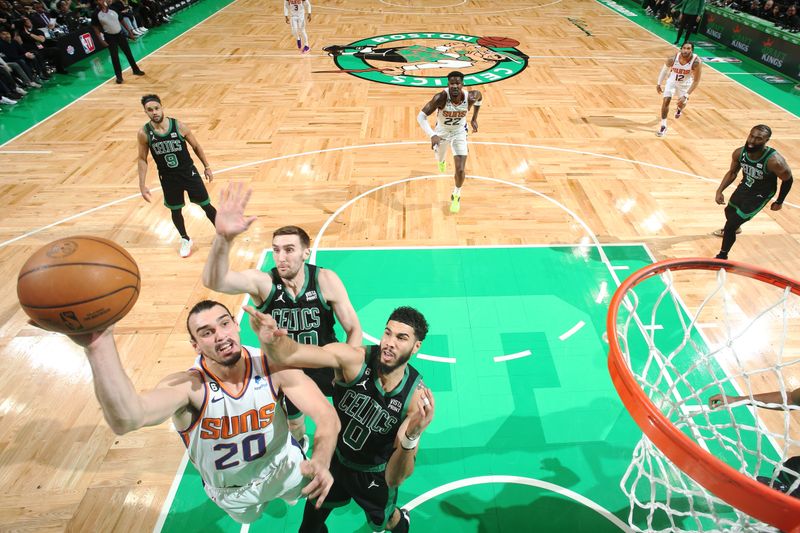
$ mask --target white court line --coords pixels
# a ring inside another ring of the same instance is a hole
[[[367,15],[399,15],[397,14],[407,15],[430,16],[435,14],[428,12],[422,12],[416,11],[410,12],[362,10],[357,9],[336,7],[315,4],[315,9],[328,9],[338,11],[342,11],[359,13]],[[563,0],[556,0],[546,4],[527,6],[518,6],[512,9],[489,11],[459,11],[455,14],[462,15],[479,15],[498,14],[510,12],[516,12],[547,7],[561,2]]]
[[[116,76],[112,76],[93,89],[74,100],[12,138],[1,144],[0,147],[4,146],[30,131],[71,106],[79,101],[84,99],[91,94],[102,87]],[[188,33],[201,24],[209,20],[237,2],[239,0],[232,0],[232,2],[182,32],[164,44],[143,57],[137,59],[138,62],[143,61],[163,48],[167,46],[177,39]],[[130,66],[121,70],[124,73],[130,71]]]
[[[295,59],[305,57],[328,57],[330,54],[305,54],[301,55],[297,54],[279,53],[241,53],[219,54],[175,54],[163,53],[158,56],[160,58],[185,58],[189,57],[202,58],[267,58],[271,57],[278,58],[288,58]],[[648,62],[663,59],[661,56],[657,57],[605,56],[580,56],[558,55],[543,55],[539,56],[526,54],[528,59],[555,60],[587,60],[610,61],[633,62]]]
[[[182,478],[182,474],[185,470],[189,460],[188,452],[184,451],[183,455],[175,476],[173,480],[166,498],[153,529],[153,533],[159,533],[163,527],[176,494]]]
[[[518,352],[514,354],[499,356],[494,357],[493,359],[495,363],[512,360],[526,357],[532,355],[532,352],[529,350],[523,350],[525,351]]]
[[[452,7],[457,7],[466,4],[467,0],[462,0],[459,2],[454,4],[442,5],[441,6],[437,5],[432,6],[428,7],[426,6],[422,6],[423,9],[440,9]],[[410,6],[399,4],[394,4],[386,0],[379,0],[380,3],[391,6],[404,8],[415,7],[417,6]]]
[[[581,320],[577,323],[570,329],[559,336],[559,340],[564,341],[576,333],[585,326],[585,321]]]
[[[659,330],[664,330],[663,325],[655,324],[646,324],[642,326],[643,329],[648,330],[654,330],[652,331]]]
[[[616,266],[612,266],[612,269],[617,270],[629,270],[630,268],[629,266],[625,265],[620,265]]]
[[[695,326],[698,329],[715,329],[719,327],[719,325],[715,323],[696,323]]]
[[[525,485],[545,489],[580,503],[596,512],[618,527],[622,531],[632,533],[632,529],[616,516],[602,506],[580,494],[558,485],[548,482],[532,478],[516,476],[500,475],[491,475],[468,478],[456,481],[437,487],[415,498],[403,506],[406,510],[411,511],[426,502],[443,494],[462,488],[476,485],[497,483]]]
[[[470,144],[475,145],[481,145],[515,147],[569,153],[614,160],[635,164],[695,178],[717,185],[719,181],[688,172],[673,169],[659,165],[609,155],[564,148],[515,143],[477,141]],[[428,145],[428,141],[395,141],[390,142],[329,148],[273,157],[241,164],[215,171],[215,175],[229,172],[234,170],[256,166],[261,164],[303,156],[355,149],[370,149],[385,146],[412,145]],[[0,248],[24,238],[35,234],[47,229],[95,211],[100,208],[94,208],[30,231],[1,243]],[[105,204],[100,207],[107,207],[131,198],[139,197],[139,193]],[[601,251],[603,247],[614,245],[601,245],[595,238],[593,243],[580,246],[597,246]],[[783,204],[796,208],[800,206],[787,201]],[[152,190],[158,190],[155,186]]]
[[[417,353],[416,356],[417,358],[436,362],[440,362],[444,363],[455,364],[457,359],[453,358],[428,355],[421,353]],[[363,332],[363,337],[369,341],[377,345],[380,345],[380,340],[376,338],[365,332]]]
[[[602,281],[600,285],[600,290],[599,288],[598,294],[595,299],[595,303],[600,304],[608,295],[608,285],[606,281]]]
[[[0,150],[0,154],[52,154],[52,151],[42,150]]]
[[[390,246],[342,247],[328,248],[319,246],[318,251],[334,252],[345,251],[382,250],[396,251],[403,250],[457,249],[486,249],[509,248],[579,248],[594,247],[599,246],[593,243],[589,244],[512,244],[504,245],[500,244],[478,245],[412,245]],[[600,244],[603,248],[615,247],[644,246],[644,243],[635,242],[627,243],[615,242],[617,243]]]

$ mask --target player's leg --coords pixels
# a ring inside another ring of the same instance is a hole
[[[454,177],[454,188],[451,197],[451,201],[450,212],[457,213],[460,209],[461,189],[465,181],[465,170],[468,152],[467,146],[466,135],[457,137],[453,140],[452,147],[454,155],[455,170]]]
[[[181,257],[187,257],[191,254],[192,246],[192,242],[186,230],[184,218],[182,214],[182,209],[185,205],[184,200],[184,187],[179,178],[175,177],[164,178],[159,175],[159,177],[164,197],[164,205],[170,210],[173,223],[181,238],[180,249],[179,253]]]
[[[438,169],[440,173],[445,173],[447,168],[446,159],[448,149],[451,143],[450,139],[443,138],[434,148],[434,153],[437,163]]]
[[[301,48],[301,53],[307,53],[310,49],[310,45],[308,35],[306,29],[306,20],[305,16],[299,19],[299,32],[303,45],[302,50]]]
[[[375,472],[360,472],[351,470],[349,491],[353,499],[362,509],[365,513],[368,524],[375,532],[387,530],[393,531],[392,527],[396,527],[403,521],[402,516],[396,505],[397,501],[397,488],[388,486],[385,480],[385,471]]]
[[[196,204],[201,207],[212,224],[215,224],[216,210],[211,203],[209,194],[199,173],[195,167],[193,167],[190,177],[185,180],[184,184],[184,188],[191,202]]]
[[[660,137],[665,135],[667,131],[667,117],[671,100],[674,90],[674,85],[668,80],[664,90],[661,108],[661,121],[658,132],[655,134]]]
[[[723,231],[723,239],[720,251],[716,258],[723,259],[727,259],[730,251],[736,240],[736,235],[742,231],[740,229],[743,224],[751,219],[770,202],[772,194],[765,200],[759,197],[749,196],[745,193],[739,193],[738,190],[732,194],[728,204],[725,209],[726,221]]]
[[[298,49],[302,49],[302,45],[299,31],[299,27],[300,19],[297,17],[292,16],[290,19],[290,25],[292,34],[296,40],[296,44]]]
[[[119,41],[118,36],[112,35],[106,37],[106,43],[107,43],[113,69],[115,73],[117,83],[122,83],[123,80],[118,50],[119,48]]]

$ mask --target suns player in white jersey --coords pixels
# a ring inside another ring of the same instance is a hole
[[[657,136],[662,137],[667,133],[667,117],[672,96],[679,98],[675,114],[676,120],[680,117],[688,101],[689,96],[699,84],[701,76],[701,60],[694,52],[694,45],[690,43],[684,43],[679,52],[673,57],[668,57],[660,72],[657,85],[657,92],[663,95],[661,110],[661,123],[657,132]],[[662,84],[667,77],[666,85],[662,91]]]
[[[286,24],[290,24],[292,33],[294,35],[298,49],[301,49],[301,53],[307,53],[310,49],[308,36],[306,30],[306,21],[311,22],[311,5],[309,0],[284,0],[284,12]]]
[[[107,422],[115,433],[120,435],[145,426],[157,425],[171,418],[187,447],[190,459],[200,473],[208,496],[237,522],[250,523],[258,519],[270,501],[279,498],[292,503],[302,496],[326,496],[333,482],[329,468],[339,429],[337,414],[313,382],[299,370],[271,362],[255,348],[242,347],[239,338],[239,328],[227,308],[217,302],[205,300],[194,305],[186,321],[192,345],[199,354],[194,368],[167,376],[153,390],[139,394],[122,367],[111,328],[99,333],[71,336],[74,341],[84,347],[93,373],[95,392]],[[315,421],[316,429],[313,459],[306,460],[298,444],[291,439],[281,400],[284,394]]]
[[[465,76],[460,72],[454,71],[448,74],[448,89],[437,93],[422,109],[418,115],[418,123],[429,137],[438,162],[440,172],[446,172],[446,156],[448,147],[452,148],[455,164],[454,187],[451,197],[450,212],[455,213],[460,211],[461,188],[465,180],[465,166],[468,153],[467,140],[467,116],[469,109],[474,109],[470,123],[474,134],[478,129],[477,115],[483,99],[480,91],[474,90],[466,91],[463,86]],[[435,132],[429,125],[427,119],[434,111],[438,111]]]

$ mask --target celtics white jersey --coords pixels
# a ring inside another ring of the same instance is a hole
[[[284,0],[284,11],[285,15],[295,18],[304,18],[306,11],[306,5],[307,3],[309,13],[311,12],[311,8],[309,0]]]
[[[240,394],[235,395],[223,387],[204,363],[202,357],[198,357],[193,368],[200,374],[204,382],[205,395],[201,412],[191,427],[180,433],[187,448],[190,459],[207,485],[216,488],[245,486],[269,471],[272,465],[284,459],[289,451],[291,443],[286,414],[281,402],[282,396],[274,389],[266,360],[257,348],[243,347],[242,356],[245,362],[245,384]]]
[[[694,64],[698,59],[698,55],[694,54],[689,62],[684,65],[680,63],[680,51],[676,56],[672,65],[667,83],[675,83],[681,85],[691,85],[693,78],[693,73],[692,68]]]
[[[462,90],[463,96],[463,101],[457,105],[453,103],[450,97],[449,91],[444,91],[447,99],[445,106],[438,111],[435,132],[438,135],[451,136],[460,133],[466,133],[467,129],[466,123],[466,119],[468,111],[468,93],[466,89]]]

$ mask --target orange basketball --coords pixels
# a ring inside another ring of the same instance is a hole
[[[54,241],[37,250],[25,263],[18,276],[17,293],[21,306],[35,323],[45,329],[69,334],[87,333],[104,329],[124,317],[132,308],[138,297],[140,289],[140,278],[137,264],[128,252],[111,240],[90,236],[74,236]]]

